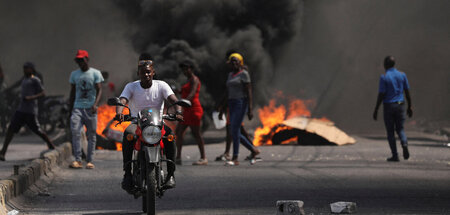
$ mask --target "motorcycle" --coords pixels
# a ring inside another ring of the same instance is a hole
[[[44,131],[48,134],[50,134],[54,132],[56,128],[65,128],[67,125],[66,121],[69,116],[68,109],[68,105],[66,99],[61,95],[57,95],[53,96],[47,96],[38,101],[39,107],[39,121]]]
[[[135,139],[132,162],[133,183],[135,186],[133,193],[135,198],[142,196],[142,210],[149,215],[155,213],[155,206],[156,196],[162,198],[165,191],[163,184],[167,176],[162,167],[163,162],[170,162],[174,164],[174,161],[165,158],[163,150],[164,146],[162,139],[167,138],[168,141],[174,141],[174,135],[165,135],[164,124],[164,120],[177,121],[176,114],[160,114],[160,110],[155,108],[146,108],[139,111],[136,117],[129,115],[124,115],[124,121],[137,122],[137,127],[135,135],[125,137],[129,140]],[[168,107],[168,111],[176,105],[184,107],[191,107],[190,101],[182,99]],[[111,106],[122,106],[129,109],[127,106],[122,104],[118,98],[110,98],[106,103]]]

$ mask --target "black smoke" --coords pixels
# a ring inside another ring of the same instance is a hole
[[[156,1],[125,0],[116,2],[118,6],[124,10],[134,30],[130,35],[130,39],[136,52],[150,52],[156,60],[158,78],[171,81],[176,85],[185,82],[177,66],[182,60],[187,59],[194,61],[197,66],[197,73],[202,82],[202,104],[211,107],[224,92],[226,77],[229,71],[225,61],[227,51],[231,49],[236,50],[242,54],[251,74],[256,103],[264,103],[270,95],[270,82],[275,74],[274,65],[278,62],[277,55],[281,53],[298,32],[302,7],[302,2],[293,0],[280,0],[276,1],[268,0],[249,1],[237,0],[204,0],[194,1],[172,0]]]
[[[226,50],[235,49],[242,53],[251,73],[257,105],[263,105],[275,95],[270,91],[283,90],[286,95],[304,99],[312,99],[317,102],[312,111],[313,117],[327,117],[346,130],[358,131],[383,130],[382,118],[376,123],[370,120],[376,99],[379,75],[383,73],[382,61],[386,55],[394,55],[398,62],[397,67],[406,73],[410,81],[415,116],[412,121],[408,121],[408,125],[421,124],[420,121],[447,121],[450,116],[449,99],[449,69],[450,29],[447,22],[450,18],[450,2],[443,0],[430,1],[422,0],[384,0],[380,1],[360,0],[338,1],[306,0],[279,1],[269,0],[205,0],[193,1],[171,0],[158,1],[120,0],[115,3],[124,11],[133,29],[129,36],[136,52],[148,51],[156,55],[160,77],[166,80],[173,79],[173,83],[182,83],[186,80],[181,76],[176,63],[186,58],[194,61],[198,67],[198,73],[203,85],[202,96],[211,95],[202,99],[203,104],[211,107],[223,92],[228,69],[224,62]]]

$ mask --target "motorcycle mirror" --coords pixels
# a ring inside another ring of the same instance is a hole
[[[119,101],[121,100],[117,97],[113,97],[115,98],[110,98],[107,100],[107,104],[111,106],[125,106]]]
[[[190,101],[185,99],[181,99],[179,100],[174,104],[184,107],[191,107],[191,105],[192,105]]]

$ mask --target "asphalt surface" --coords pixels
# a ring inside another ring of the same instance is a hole
[[[175,189],[167,191],[163,198],[157,200],[157,210],[159,214],[276,214],[276,200],[303,200],[306,214],[330,214],[330,203],[340,201],[356,202],[358,214],[450,214],[450,161],[448,140],[420,134],[410,134],[409,138],[411,158],[407,161],[402,160],[397,163],[386,162],[389,152],[388,144],[383,136],[357,137],[357,144],[345,146],[306,146],[290,145],[261,147],[263,161],[252,165],[242,160],[240,166],[228,167],[213,159],[224,150],[223,132],[206,132],[207,143],[206,150],[209,166],[194,166],[190,164],[198,158],[198,148],[194,145],[189,145],[183,148],[183,165],[178,167],[176,174],[177,185]],[[110,214],[141,214],[141,199],[135,199],[120,189],[120,182],[122,177],[121,164],[121,152],[109,151],[96,151],[96,169],[92,170],[83,169],[77,170],[69,169],[66,165],[30,189],[26,194],[13,200],[11,204],[24,214],[93,214],[97,215]],[[241,161],[249,152],[241,146]]]

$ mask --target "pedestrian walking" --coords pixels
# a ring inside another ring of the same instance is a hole
[[[24,76],[21,82],[21,93],[20,104],[18,108],[15,112],[12,118],[9,126],[6,133],[3,146],[0,152],[0,160],[4,161],[8,146],[12,139],[15,133],[19,132],[19,131],[23,125],[27,125],[31,131],[32,131],[40,137],[45,141],[49,149],[54,149],[55,147],[52,142],[44,131],[40,127],[37,115],[38,113],[38,108],[37,99],[41,97],[45,96],[44,89],[41,82],[39,78],[34,75],[34,67],[35,66],[31,67],[32,63],[26,62],[23,67]]]
[[[219,113],[221,112],[225,112],[226,109],[226,145],[225,150],[223,154],[221,154],[215,158],[215,161],[226,161],[231,160],[230,151],[231,147],[232,139],[230,131],[230,119],[229,110],[225,100],[220,103],[216,108]],[[252,140],[249,135],[244,126],[244,122],[241,125],[241,142],[242,144],[246,144],[246,142],[252,143]],[[228,59],[230,55],[237,52],[236,50],[232,49],[231,49],[226,52],[225,57],[225,59],[228,63]],[[256,158],[255,154],[251,153],[250,155],[246,157],[246,160],[251,160]],[[248,71],[248,69],[247,65],[243,64],[242,67],[244,70]],[[258,152],[259,155],[259,149],[255,148]]]
[[[399,71],[394,67],[395,63],[395,60],[393,56],[387,56],[384,61],[385,74],[380,76],[379,87],[379,92],[375,108],[372,119],[377,120],[378,108],[383,101],[383,111],[384,121],[387,133],[387,137],[392,154],[392,157],[388,158],[387,161],[394,162],[399,161],[396,144],[395,131],[399,137],[403,151],[403,157],[406,161],[410,157],[406,135],[404,131],[404,123],[406,118],[406,114],[411,118],[413,113],[409,89],[409,84],[405,73]],[[408,105],[405,112],[404,98],[403,94],[405,94]]]
[[[246,148],[255,156],[259,154],[259,150],[250,142],[245,141],[245,138],[241,138],[241,126],[246,113],[250,121],[253,117],[252,106],[252,92],[250,76],[248,72],[244,67],[244,60],[241,54],[237,53],[233,53],[229,55],[227,63],[228,63],[232,71],[228,74],[228,78],[226,84],[226,96],[224,97],[229,109],[230,121],[230,131],[233,142],[233,155],[231,160],[225,162],[225,165],[235,166],[239,164],[238,158],[239,152],[239,145],[241,141]],[[219,114],[220,120],[223,116],[223,107]],[[226,102],[222,102],[223,105]]]
[[[177,152],[176,163],[181,165],[181,152],[185,133],[187,128],[189,127],[198,145],[200,153],[200,159],[192,164],[195,165],[207,165],[208,161],[205,154],[205,144],[202,136],[200,130],[201,121],[203,114],[203,109],[200,102],[199,98],[199,94],[201,85],[199,78],[194,74],[194,64],[190,61],[186,60],[179,64],[181,70],[188,80],[188,82],[182,86],[181,91],[181,98],[191,101],[192,106],[183,108],[184,121],[178,123],[176,128],[177,146]]]
[[[71,73],[70,79],[69,81],[71,85],[69,111],[71,114],[70,123],[72,138],[73,156],[74,154],[75,160],[70,165],[71,168],[82,168],[81,155],[82,155],[81,148],[81,132],[83,128],[83,125],[86,126],[88,143],[86,161],[86,169],[94,169],[93,158],[95,148],[96,140],[97,116],[97,110],[102,91],[101,83],[103,82],[103,78],[101,72],[95,68],[89,67],[89,59],[88,52],[84,50],[78,50],[78,51],[74,60],[78,64],[79,68]]]

